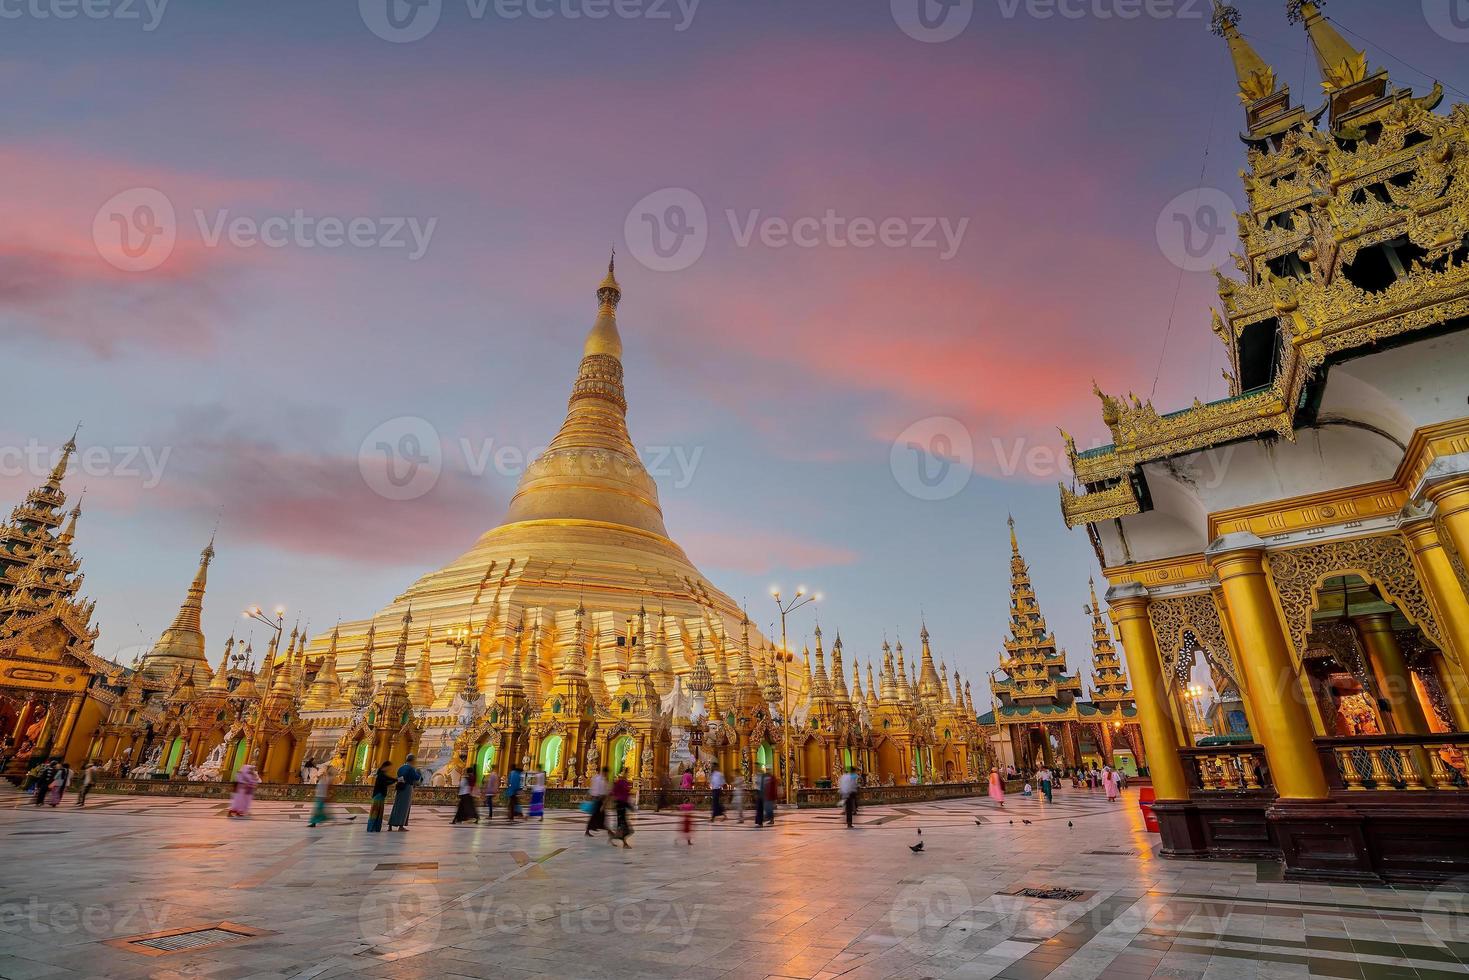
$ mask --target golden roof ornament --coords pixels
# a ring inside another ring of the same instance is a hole
[[[1231,5],[1215,0],[1211,28],[1214,34],[1224,39],[1228,45],[1240,88],[1240,100],[1247,105],[1270,97],[1279,91],[1274,70],[1264,62],[1237,30],[1240,17],[1238,9]]]

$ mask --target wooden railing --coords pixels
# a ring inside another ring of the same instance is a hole
[[[1180,749],[1186,777],[1191,790],[1197,793],[1274,793],[1263,746],[1252,742],[1226,745]]]
[[[1433,790],[1463,792],[1469,791],[1469,735],[1446,733],[1437,735],[1362,736],[1351,738],[1317,738],[1315,743],[1328,779],[1334,789],[1351,791],[1414,791]]]

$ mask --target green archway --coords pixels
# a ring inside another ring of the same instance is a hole
[[[494,767],[496,745],[492,743],[486,743],[479,749],[476,764],[476,769],[481,779]]]
[[[554,773],[559,769],[564,743],[564,737],[558,734],[546,736],[542,743],[540,755],[540,765],[543,772]]]
[[[228,776],[233,777],[244,763],[246,758],[247,748],[247,743],[246,739],[242,738],[237,742],[233,757],[233,761],[229,764],[228,771]]]
[[[612,748],[612,761],[611,772],[614,778],[622,772],[628,753],[634,751],[634,738],[629,735],[623,735],[614,741]]]
[[[853,768],[853,756],[851,748],[843,748],[843,768],[846,769]]]
[[[370,741],[364,739],[357,747],[352,764],[350,782],[357,783],[366,782],[368,766],[368,757],[371,745]]]
[[[756,765],[758,770],[766,770],[773,769],[774,763],[774,757],[773,746],[767,742],[757,747],[756,752]]]
[[[171,775],[178,764],[183,748],[183,739],[177,736],[173,741],[171,745],[165,766],[165,771]]]

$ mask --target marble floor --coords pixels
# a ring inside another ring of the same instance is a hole
[[[630,850],[584,836],[579,813],[554,812],[538,823],[452,826],[448,808],[417,806],[407,834],[365,834],[365,809],[341,804],[332,824],[310,830],[305,805],[259,802],[249,820],[226,819],[222,802],[94,796],[85,809],[33,807],[6,785],[0,792],[0,978],[154,977],[261,978],[945,977],[1002,980],[1381,978],[1444,978],[1469,974],[1469,895],[1460,887],[1397,890],[1284,883],[1272,865],[1162,861],[1129,793],[1118,806],[1084,790],[1065,789],[1054,803],[1012,798],[1004,811],[985,800],[867,807],[849,831],[835,810],[784,812],[773,828],[697,822],[691,846],[682,840],[675,814],[639,813]],[[1063,888],[1081,894],[1068,900],[1015,895],[1021,888]]]

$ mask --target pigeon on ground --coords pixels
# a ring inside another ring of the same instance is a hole
[[[1013,819],[1012,819],[1007,822],[1011,825],[1015,824],[1014,823]]]
[[[1067,823],[1068,828],[1072,828],[1074,825],[1072,821],[1068,820],[1068,825]]]
[[[983,821],[979,818],[975,818],[974,823],[977,825],[982,825]]]
[[[1025,825],[1031,825],[1032,821],[1028,819],[1022,819],[1022,823]]]
[[[922,832],[921,828],[917,829],[917,834],[920,839],[914,844],[910,845],[910,851],[917,853],[923,852],[924,843],[921,839]]]

